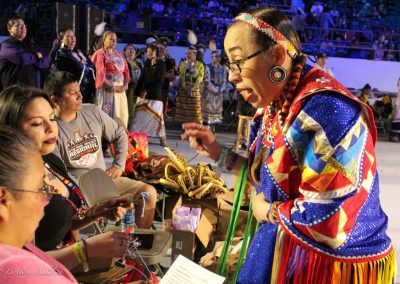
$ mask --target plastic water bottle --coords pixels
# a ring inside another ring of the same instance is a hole
[[[123,218],[122,219],[122,229],[124,230],[129,227],[133,226],[135,223],[135,213],[134,209],[128,209],[125,214]]]

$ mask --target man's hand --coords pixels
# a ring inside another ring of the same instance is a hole
[[[95,205],[92,209],[88,211],[91,212],[91,217],[96,219],[100,217],[103,217],[113,221],[118,221],[122,219],[127,209],[132,209],[134,204],[130,202],[129,198],[113,198]]]
[[[106,170],[106,173],[113,179],[117,178],[121,176],[123,172],[122,170],[114,166],[110,167],[110,168]]]

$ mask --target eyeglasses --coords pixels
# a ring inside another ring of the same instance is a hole
[[[13,27],[18,28],[25,28],[26,30],[27,26],[26,24],[16,24],[18,25],[14,25]]]
[[[55,190],[54,186],[48,184],[44,182],[42,186],[39,190],[40,191],[36,191],[21,189],[10,189],[9,187],[9,190],[14,191],[23,192],[40,193],[44,196],[49,200],[50,200],[55,192]]]
[[[241,72],[242,71],[240,65],[246,61],[270,49],[269,46],[268,48],[264,48],[242,59],[235,61],[232,62],[228,64],[228,67],[231,72],[236,75],[239,75]]]

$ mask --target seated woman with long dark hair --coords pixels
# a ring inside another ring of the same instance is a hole
[[[58,131],[51,100],[44,91],[35,88],[16,86],[11,86],[0,93],[0,125],[6,125],[18,130],[33,141],[36,145],[45,162],[46,181],[55,188],[56,192],[46,208],[44,215],[35,234],[35,241],[37,246],[50,254],[70,269],[76,266],[81,262],[85,263],[90,258],[96,257],[100,258],[121,257],[127,252],[130,237],[118,232],[109,232],[94,236],[83,241],[77,242],[77,230],[90,224],[100,217],[118,221],[123,215],[126,209],[132,206],[128,198],[115,198],[96,205],[91,208],[87,208],[84,196],[74,181],[68,174],[64,164],[53,152],[55,148]],[[84,248],[86,259],[77,259],[74,249],[79,249],[79,247]]]

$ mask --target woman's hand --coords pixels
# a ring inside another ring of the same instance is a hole
[[[124,86],[114,86],[114,92],[119,93],[123,93],[125,90]]]
[[[128,249],[129,243],[132,239],[131,235],[126,235],[120,232],[108,231],[108,232],[93,236],[93,237],[86,239],[87,246],[86,248],[89,259],[96,257],[102,258],[123,257],[127,253]]]
[[[218,160],[222,150],[222,147],[218,143],[215,136],[212,131],[208,128],[197,123],[193,122],[183,123],[182,127],[184,131],[181,136],[182,140],[188,140],[191,148],[195,150],[200,154],[204,156],[209,157],[216,161]]]
[[[140,93],[140,97],[143,99],[145,99],[145,97],[146,97],[148,92],[146,91],[148,90],[144,90],[144,91]]]
[[[271,204],[266,201],[263,193],[259,193],[253,198],[252,205],[253,215],[257,220],[260,223],[264,223],[269,221],[267,218],[267,214],[271,205]]]
[[[111,80],[105,79],[104,80],[103,86],[109,89],[113,89],[113,82]]]
[[[109,200],[108,200],[96,205],[91,209],[88,211],[92,213],[94,219],[96,219],[100,217],[103,217],[113,221],[118,221],[123,218],[124,215],[127,209],[129,209],[133,208],[133,202],[132,204],[129,198],[114,198]]]

